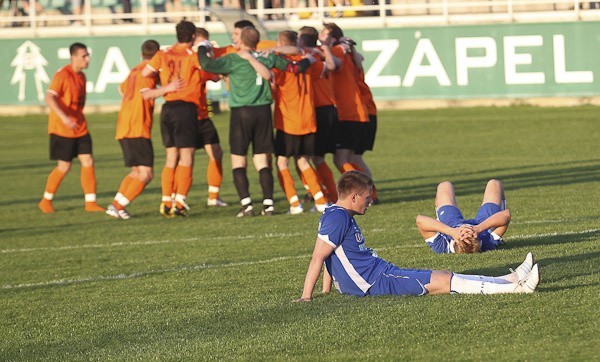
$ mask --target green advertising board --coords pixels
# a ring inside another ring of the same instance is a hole
[[[560,96],[579,97],[600,95],[600,87],[594,74],[600,74],[599,50],[600,44],[600,22],[571,22],[563,23],[507,24],[367,29],[346,29],[346,35],[354,39],[365,58],[366,79],[376,98],[381,100],[546,97]],[[85,43],[92,51],[92,62],[86,73],[88,81],[88,104],[117,104],[120,100],[117,88],[127,75],[129,70],[140,61],[140,45],[149,36],[93,36],[76,38],[0,39],[2,50],[0,65],[8,71],[0,75],[0,105],[42,105],[45,91],[55,71],[69,62],[68,46],[76,40]],[[209,86],[209,93],[212,98],[226,98],[226,90],[220,82]],[[165,46],[175,43],[175,36],[162,35],[153,37]],[[227,34],[212,34],[211,38],[221,45],[229,43]]]

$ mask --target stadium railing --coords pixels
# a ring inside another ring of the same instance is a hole
[[[207,23],[221,22],[224,13],[251,15],[271,28],[296,27],[299,21],[305,24],[335,21],[343,25],[359,27],[391,27],[417,25],[507,22],[556,21],[583,21],[600,19],[600,1],[560,0],[384,0],[380,2],[368,0],[351,0],[353,5],[336,5],[324,0],[315,0],[316,6],[308,7],[304,1],[300,7],[267,8],[264,0],[256,0],[256,9],[227,9],[205,0],[131,0],[133,13],[123,13],[120,0],[95,0],[83,1],[82,15],[72,15],[69,0],[39,0],[46,12],[40,14],[36,13],[35,0],[29,0],[29,14],[16,10],[17,1],[2,0],[0,22],[0,37],[9,37],[25,32],[30,35],[44,35],[53,28],[61,28],[63,32],[81,34],[95,34],[109,32],[105,25],[110,25],[114,32],[114,26],[132,18],[132,22],[121,25],[136,27],[136,32],[149,33],[155,24],[175,22],[184,18],[203,26]],[[74,22],[82,25],[71,26]]]

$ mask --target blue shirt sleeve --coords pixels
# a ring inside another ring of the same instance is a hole
[[[426,242],[433,252],[437,254],[441,254],[450,253],[450,243],[452,239],[448,236],[439,232],[432,241],[431,239],[426,240]]]
[[[496,240],[490,232],[486,230],[479,234],[478,236],[481,242],[481,251],[483,252],[497,249],[499,245],[503,243],[502,237]]]
[[[348,226],[350,217],[346,211],[342,209],[328,210],[323,215],[320,220],[318,232],[318,237],[333,247],[337,247],[343,242]]]

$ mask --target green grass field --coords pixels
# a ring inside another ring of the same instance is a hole
[[[315,298],[312,303],[291,303],[300,293],[315,239],[319,214],[285,215],[286,203],[282,192],[276,183],[276,206],[280,214],[271,217],[235,218],[237,199],[226,158],[222,198],[235,206],[213,210],[206,207],[205,155],[198,153],[194,184],[189,198],[193,215],[187,219],[164,219],[159,216],[160,184],[158,176],[128,209],[134,216],[130,221],[113,220],[102,214],[85,214],[77,164],[63,182],[55,198],[56,214],[44,215],[36,209],[52,164],[49,160],[45,116],[0,118],[0,360],[287,360],[597,360],[600,330],[600,107],[550,108],[516,107],[380,112],[376,151],[366,154],[383,202],[358,219],[368,244],[384,258],[402,267],[444,269],[475,274],[503,274],[520,263],[528,251],[533,251],[541,267],[542,282],[532,295],[461,295],[360,298],[332,294]],[[436,183],[453,180],[465,217],[474,215],[489,177],[503,180],[513,218],[502,250],[474,255],[434,255],[421,239],[413,222],[416,214],[432,215]],[[87,116],[94,143],[99,203],[108,205],[125,173],[120,149],[114,138],[114,113]],[[223,141],[227,140],[228,113],[214,117]],[[156,162],[159,177],[164,156],[157,133],[155,139]],[[260,193],[255,172],[249,172],[254,200],[258,202]]]

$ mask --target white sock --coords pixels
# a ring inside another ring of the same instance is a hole
[[[489,294],[510,293],[514,293],[518,284],[502,279],[495,277],[491,277],[472,275],[453,274],[451,280],[450,287],[451,293],[462,294]]]
[[[503,284],[513,283],[517,282],[516,275],[509,274],[502,276],[494,277],[479,275],[472,275],[462,274],[454,273],[461,278],[474,281],[486,282],[490,283]]]

